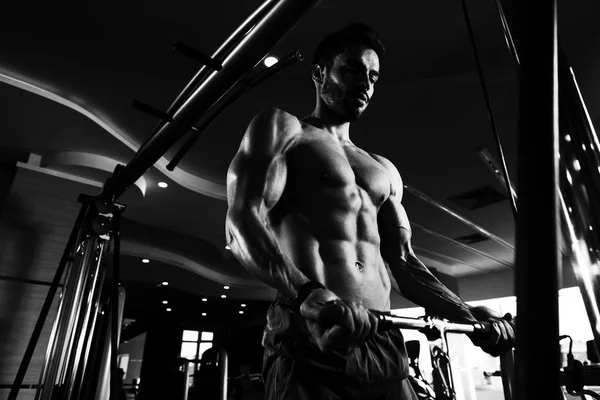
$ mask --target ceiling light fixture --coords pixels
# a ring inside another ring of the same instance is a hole
[[[273,56],[269,56],[264,59],[264,64],[266,67],[270,67],[274,65],[279,61],[277,57]]]
[[[221,295],[221,299],[222,297],[223,299],[227,297],[226,295]]]
[[[168,186],[169,185],[165,182],[158,182],[158,184],[157,185],[162,188],[167,188]]]
[[[162,304],[166,304],[164,305],[168,304],[168,301],[164,300],[166,301],[162,301]]]
[[[171,308],[167,308],[166,311],[169,312],[171,311]]]
[[[142,263],[145,263],[146,264],[150,262],[150,260],[148,259],[142,259]]]
[[[165,286],[169,285],[169,282],[164,281],[163,283],[162,281],[162,285]]]
[[[244,311],[239,311],[239,314],[244,314]]]
[[[207,298],[202,298],[202,301],[205,302],[207,301]]]
[[[224,286],[224,289],[227,290],[231,287],[228,286]]]
[[[571,140],[571,139],[570,135],[566,135],[565,138],[566,142],[570,142]]]
[[[241,307],[246,307],[246,304],[241,304]]]
[[[208,314],[206,313],[202,313],[202,316],[206,316]]]

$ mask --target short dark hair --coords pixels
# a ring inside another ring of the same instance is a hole
[[[342,29],[325,36],[315,49],[313,56],[312,67],[316,64],[323,65],[330,68],[336,56],[344,52],[350,44],[360,44],[375,51],[381,61],[385,55],[385,47],[380,37],[371,26],[362,23],[352,22]]]

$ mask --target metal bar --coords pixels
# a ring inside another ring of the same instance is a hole
[[[221,63],[230,52],[232,47],[240,42],[244,36],[248,34],[266,13],[272,9],[279,0],[267,0],[236,29],[217,50],[211,57],[215,61]],[[191,93],[197,89],[211,71],[207,66],[202,66],[195,75],[180,93],[168,109],[167,113],[170,114],[174,113],[176,109],[180,108],[182,103],[187,100]],[[164,127],[165,121],[160,121],[154,130],[152,135],[139,147],[138,152],[145,148],[149,141],[155,136],[157,132]]]
[[[382,329],[398,328],[403,329],[414,329],[416,330],[437,328],[440,332],[451,333],[478,334],[488,334],[490,329],[489,324],[483,322],[471,323],[454,323],[435,318],[430,318],[426,319],[420,318],[413,318],[400,316],[389,313],[384,313],[371,310],[370,312],[377,317]]]
[[[570,140],[561,140],[561,185],[561,200],[564,220],[567,225],[566,232],[563,236],[570,254],[566,260],[573,269],[596,343],[600,343],[600,207],[600,149],[594,129],[576,84],[575,77],[562,53],[559,57],[561,83],[561,134],[569,134]],[[569,208],[575,212],[568,212]]]
[[[102,285],[100,278],[100,272],[105,243],[98,241],[94,249],[95,257],[89,259],[90,268],[86,277],[86,286],[84,289],[83,296],[88,299],[83,302],[81,314],[82,318],[80,327],[75,335],[75,340],[73,366],[70,376],[70,388],[67,393],[70,398],[78,399],[82,380],[86,365],[86,352],[90,338],[93,334],[92,328],[95,317],[95,304],[94,300],[98,286]]]
[[[37,320],[23,357],[16,375],[7,400],[16,400],[30,362],[38,342],[55,295],[63,276],[64,271],[73,250],[76,239],[78,235],[81,222],[88,208],[88,203],[82,203],[80,211],[77,217],[58,266]]]
[[[113,232],[114,246],[113,271],[113,280],[111,290],[112,319],[111,326],[111,369],[110,373],[111,399],[117,399],[120,387],[120,383],[117,376],[118,370],[118,365],[117,360],[118,356],[120,324],[119,321],[119,301],[120,257],[120,209],[115,205],[113,213],[113,221],[114,227]]]
[[[405,184],[404,188],[410,193],[425,201],[429,204],[435,207],[449,215],[460,221],[469,227],[475,230],[485,237],[498,243],[508,249],[514,251],[515,247],[503,239],[486,230],[463,216],[438,202],[430,196],[415,188]]]
[[[117,177],[114,183],[105,188],[103,195],[109,194],[118,197],[165,153],[177,140],[181,138],[202,115],[207,110],[226,92],[234,85],[237,79],[255,66],[276,43],[280,41],[319,0],[280,0],[268,13],[233,49],[223,62],[223,69],[217,72],[213,71],[204,81],[181,105],[174,113],[173,121],[163,126],[145,145],[142,152],[138,151],[132,160]]]
[[[496,7],[500,18],[506,43],[510,53],[516,66],[519,67],[520,61],[518,54],[510,29],[505,13],[500,0],[495,0]]]
[[[476,152],[488,168],[493,175],[500,183],[506,189],[506,181],[502,173],[497,167],[493,157],[487,148],[482,148],[476,151]],[[510,187],[512,197],[518,202],[518,197],[512,183],[512,181]]]
[[[529,0],[518,0],[513,3],[515,10],[515,32],[520,47],[518,160],[519,164],[518,191],[520,209],[516,229],[517,244],[515,278],[517,299],[516,374],[516,400],[560,399],[559,379],[558,316],[558,284],[560,276],[558,198],[558,108],[557,25],[556,0],[544,2]],[[543,334],[539,328],[539,321],[544,321]],[[539,363],[540,359],[549,359],[550,362]],[[531,30],[532,22],[537,27]]]
[[[512,349],[505,354],[500,356],[500,366],[504,397],[504,400],[513,400],[514,396],[515,363],[514,356],[514,350]]]
[[[220,347],[219,352],[219,356],[220,378],[220,393],[219,400],[227,400],[228,382],[228,355],[226,349]]]
[[[507,192],[510,198],[510,203],[514,218],[516,221],[518,210],[516,200],[513,195],[511,182],[504,155],[503,149],[496,125],[492,110],[490,99],[479,56],[476,43],[473,32],[465,0],[461,0],[461,3],[467,26],[477,68],[486,106],[488,117],[499,154],[502,166],[502,169],[505,180],[505,184]]]
[[[513,265],[503,260],[499,259],[484,252],[462,243],[456,240],[436,232],[418,224],[414,222],[410,222],[411,226],[415,227],[433,236],[450,243],[455,245],[463,249],[471,252],[480,256],[487,258],[510,268],[513,268]]]
[[[107,247],[105,251],[103,247],[102,253],[99,258],[98,268],[96,274],[96,283],[91,291],[90,304],[90,319],[89,328],[86,334],[85,343],[85,347],[82,356],[82,365],[80,369],[80,374],[77,379],[77,391],[72,395],[76,399],[86,398],[86,391],[90,390],[85,386],[90,375],[95,370],[94,361],[97,358],[92,353],[95,339],[98,332],[98,324],[100,309],[100,304],[106,271],[105,263],[104,259],[110,251]]]
[[[57,327],[57,332],[54,343],[50,344],[53,348],[52,352],[52,356],[48,361],[48,367],[45,379],[40,388],[39,398],[45,400],[49,400],[56,396],[56,389],[58,385],[63,383],[64,370],[68,364],[71,334],[74,326],[74,321],[79,294],[78,290],[81,283],[83,266],[85,262],[85,257],[87,253],[87,248],[90,244],[85,232],[82,228],[78,234],[77,243],[79,243],[72,258],[67,278],[66,276],[64,287],[60,301],[61,314],[56,316],[58,320]],[[89,209],[84,218],[86,220],[89,213]]]
[[[206,113],[200,125],[194,129],[192,134],[175,155],[167,166],[168,170],[172,171],[200,137],[204,130],[228,107],[241,96],[250,89],[258,85],[264,80],[288,66],[293,62],[301,60],[304,58],[302,51],[297,50],[273,66],[264,70],[256,76],[251,77],[247,82],[245,76],[241,78],[236,86],[221,97]]]
[[[253,67],[273,46],[287,34],[308,11],[317,4],[320,0],[281,0],[240,42],[223,62],[223,69],[218,72],[213,72],[204,82],[181,106],[173,115],[173,121],[165,125],[148,142],[142,151],[138,151],[131,161],[115,175],[113,179],[107,182],[100,196],[104,199],[116,199],[148,169],[179,139],[188,131],[195,121],[199,119],[239,78]]]

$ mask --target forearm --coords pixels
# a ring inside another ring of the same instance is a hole
[[[412,252],[403,257],[398,257],[397,260],[390,262],[390,268],[402,295],[412,302],[425,308],[427,312],[452,321],[476,322],[476,320],[469,310],[470,308],[455,294],[438,280],[416,256]]]
[[[242,213],[228,214],[226,228],[227,241],[233,254],[238,260],[253,276],[291,298],[295,298],[299,288],[309,280],[280,250],[273,235],[268,229],[260,218],[257,212],[251,211],[246,211]]]

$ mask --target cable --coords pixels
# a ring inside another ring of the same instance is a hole
[[[516,200],[513,194],[512,188],[502,146],[499,135],[497,131],[495,122],[491,108],[491,105],[487,88],[485,81],[477,48],[465,0],[461,0],[462,8],[469,34],[471,45],[473,50],[481,85],[484,95],[488,116],[499,153],[502,166],[502,171],[505,179],[506,189],[511,201],[510,201],[515,221],[516,221],[518,212]]]

